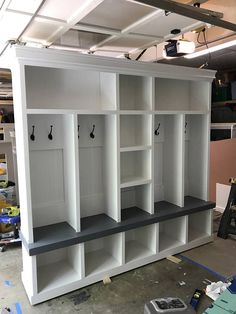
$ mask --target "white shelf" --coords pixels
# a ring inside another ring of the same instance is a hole
[[[149,183],[151,179],[151,152],[150,150],[146,150],[144,151],[143,151],[122,152],[120,157],[121,167],[120,177],[121,187],[125,187]]]
[[[151,112],[153,111],[143,110],[121,110],[119,111],[120,115],[145,115],[153,113]]]
[[[149,145],[141,145],[139,146],[132,146],[122,147],[120,148],[120,152],[128,152],[137,151],[150,150],[151,148],[151,146]]]
[[[126,176],[128,177],[123,177],[121,181],[120,187],[123,188],[135,186],[146,184],[147,184],[151,183],[151,179],[143,178],[144,177],[132,176]]]
[[[189,114],[194,115],[192,114],[197,115],[206,114],[210,111],[206,110],[156,110],[155,109],[154,114],[162,115],[179,114]]]
[[[117,113],[117,111],[115,110],[100,110],[90,109],[92,110],[80,109],[76,110],[70,109],[27,109],[26,112],[28,114],[36,114],[34,115],[43,114],[49,114],[47,115],[54,114],[69,114],[88,115],[108,115]],[[38,107],[40,108],[40,104]]]

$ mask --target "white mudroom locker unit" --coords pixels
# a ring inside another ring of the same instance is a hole
[[[21,236],[23,243],[23,263],[22,280],[31,304],[36,304],[101,280],[105,277],[116,275],[203,244],[213,240],[212,231],[212,210],[215,204],[208,201],[209,128],[211,95],[211,82],[215,74],[213,71],[84,55],[72,52],[65,52],[15,46],[9,49],[8,55],[12,72],[15,113],[15,120],[21,212]]]

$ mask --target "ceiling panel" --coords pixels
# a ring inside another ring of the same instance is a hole
[[[98,47],[105,50],[114,50],[124,52],[128,52],[133,49],[143,46],[149,43],[150,41],[150,39],[137,38],[127,37],[123,37],[121,38],[115,39],[110,42],[106,43],[102,46]]]
[[[106,0],[103,2],[89,14],[80,21],[81,23],[111,28],[121,30],[133,23],[137,20],[150,13],[156,10],[150,7],[127,1],[123,0]]]
[[[30,16],[22,14],[19,14],[11,12],[5,12],[3,16],[0,20],[0,32],[1,30],[0,38],[0,42],[4,42],[10,39],[17,39],[21,32],[26,26],[29,22],[31,18]]]
[[[108,35],[97,33],[82,31],[72,30],[70,30],[66,33],[56,42],[54,43],[59,43],[65,45],[77,46],[77,47],[85,49],[88,49],[93,46],[99,43],[109,37],[109,35]]]
[[[47,45],[50,40],[51,36],[52,36],[61,29],[63,29],[61,25],[56,23],[52,23],[49,21],[43,20],[45,19],[35,18],[33,22],[29,27],[22,37],[23,41],[36,41],[40,42],[45,45]]]
[[[166,36],[170,34],[171,34],[171,30],[175,29],[179,29],[181,30],[189,26],[196,24],[198,21],[188,18],[183,18],[182,16],[175,14],[172,13],[166,16],[163,10],[163,15],[157,17],[148,21],[144,24],[142,26],[138,27],[133,30],[134,33],[157,36]]]
[[[83,5],[88,1],[84,0],[69,0],[65,1],[51,0],[47,0],[46,2],[40,11],[40,15],[44,16],[63,20],[67,21],[69,20],[81,10],[83,9]]]
[[[16,10],[21,12],[34,13],[42,2],[42,0],[11,0],[11,1],[8,7],[9,9]]]

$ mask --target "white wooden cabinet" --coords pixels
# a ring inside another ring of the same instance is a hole
[[[112,276],[208,242],[212,240],[212,209],[215,205],[208,201],[209,116],[211,84],[215,72],[210,71],[105,58],[21,47],[10,48],[9,55],[11,59],[15,105],[16,139],[18,154],[20,202],[22,214],[23,266],[22,279],[31,304],[35,304],[101,280],[106,276]]]

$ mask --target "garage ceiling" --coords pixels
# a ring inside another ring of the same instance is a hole
[[[128,56],[133,59],[144,49],[148,49],[139,60],[148,61],[158,61],[162,59],[162,49],[164,41],[177,37],[170,32],[174,29],[180,29],[180,33],[191,40],[196,41],[197,35],[190,32],[205,24],[204,22],[156,8],[135,1],[125,0],[12,0],[0,0],[0,54],[2,54],[10,40],[29,45],[37,45],[51,48],[72,50],[99,55],[118,57]],[[235,23],[236,19],[236,0],[202,0],[196,1],[180,0],[176,3],[192,5],[196,2],[200,3],[202,8],[223,13],[223,19],[230,22]],[[220,40],[228,40],[236,34],[232,31],[218,27],[211,27],[207,24],[207,40],[213,44]],[[178,60],[173,62],[186,62],[190,63],[195,61]],[[200,50],[204,45],[196,42]],[[234,50],[228,50],[230,55],[234,55]],[[221,57],[218,62],[222,62]],[[148,47],[156,47],[154,49]]]

